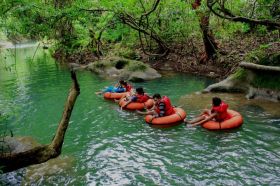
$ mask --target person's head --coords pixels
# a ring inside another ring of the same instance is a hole
[[[221,103],[222,102],[220,98],[218,97],[214,97],[213,96],[212,101],[213,106],[219,106]]]
[[[144,91],[142,87],[138,87],[137,89],[136,87],[136,93],[142,95],[144,94]]]
[[[119,84],[122,85],[126,82],[123,80],[119,80]]]
[[[153,100],[156,102],[160,100],[161,99],[161,95],[157,93],[153,95]]]
[[[127,86],[127,82],[125,81],[124,80],[121,84],[121,85],[126,86]]]

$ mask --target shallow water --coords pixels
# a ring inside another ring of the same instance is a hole
[[[183,125],[167,128],[155,128],[148,125],[144,122],[143,117],[133,112],[120,111],[118,105],[93,94],[107,85],[113,84],[114,80],[105,80],[90,72],[81,71],[77,73],[81,89],[81,93],[77,100],[65,138],[61,157],[43,164],[0,175],[0,183],[7,185],[280,185],[280,115],[272,111],[280,108],[279,104],[262,101],[250,101],[243,99],[244,95],[224,94],[219,95],[244,116],[244,123],[242,127],[234,130],[213,132],[200,127],[192,128],[187,128]],[[1,133],[5,130],[12,130],[15,136],[31,136],[41,143],[46,144],[50,142],[60,119],[71,82],[70,75],[68,69],[55,63],[46,51],[39,50],[33,59],[36,48],[21,48],[15,53],[12,49],[1,51],[0,74],[0,91]],[[169,95],[174,105],[181,105],[187,112],[190,119],[210,102],[212,94],[204,95],[194,94],[210,84],[211,80],[184,74],[164,73],[163,78],[143,83],[135,83],[134,86],[144,86],[146,91],[151,94],[158,92],[164,95]]]

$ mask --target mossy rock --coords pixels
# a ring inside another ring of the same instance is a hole
[[[248,75],[247,71],[246,70],[242,68],[238,68],[235,72],[236,73],[232,74],[232,78],[238,80],[246,80]]]
[[[118,57],[109,57],[111,58],[106,58],[88,65],[86,68],[90,70],[106,77],[120,78],[125,79],[132,81],[142,81],[149,80],[161,77],[161,75],[155,70],[150,67],[146,64],[140,61],[127,59]]]

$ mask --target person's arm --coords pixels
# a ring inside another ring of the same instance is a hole
[[[154,103],[152,107],[152,108],[146,110],[155,110],[156,109],[156,105]]]
[[[205,115],[205,114],[210,116],[212,114],[210,109],[203,109],[203,110],[199,116]]]
[[[217,114],[216,112],[214,113],[213,113],[204,119],[191,125],[192,127],[203,124],[204,123],[213,119]]]
[[[155,111],[153,110],[142,111],[136,110],[137,113],[143,115],[153,115]]]
[[[131,99],[126,102],[126,104],[121,107],[121,110],[126,107],[126,106],[132,102],[136,102],[137,100],[137,96],[132,96]]]

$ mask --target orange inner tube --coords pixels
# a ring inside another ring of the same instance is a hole
[[[154,103],[153,99],[148,99],[147,101],[143,103],[133,102],[129,103],[124,109],[135,110],[141,110],[145,108],[151,108],[154,104]],[[119,103],[119,107],[120,105],[121,107],[127,103],[127,100],[123,99],[121,99]]]
[[[154,119],[152,115],[148,115],[145,117],[145,121],[150,124],[159,125],[164,125],[171,124],[183,121],[186,117],[186,112],[181,108],[174,108],[175,112],[176,113],[168,116],[159,117],[155,118]]]
[[[205,122],[202,126],[203,127],[210,130],[214,130],[229,129],[236,128],[242,125],[243,123],[243,117],[237,112],[233,110],[229,110],[227,111],[231,116],[231,118],[222,122],[217,122],[212,120],[210,121]]]
[[[105,92],[103,95],[104,98],[107,99],[120,99],[127,94],[129,93],[127,92],[119,93],[109,92]]]

